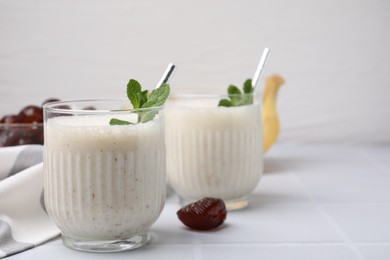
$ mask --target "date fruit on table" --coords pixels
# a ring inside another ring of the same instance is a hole
[[[177,213],[179,219],[181,220],[183,224],[192,229],[197,230],[210,230],[216,228],[224,223],[227,213],[225,204],[223,200],[215,198],[205,198],[192,203],[187,205],[181,208]]]

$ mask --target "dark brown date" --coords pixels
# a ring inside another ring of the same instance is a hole
[[[44,140],[43,135],[43,111],[42,106],[47,103],[52,102],[60,101],[59,99],[53,98],[44,100],[41,106],[30,105],[25,107],[17,114],[12,114],[4,116],[0,119],[0,147],[21,145],[32,144],[43,144]],[[14,125],[16,124],[27,124],[25,125]]]
[[[0,123],[9,124],[20,123],[20,119],[18,115],[7,115],[3,117],[0,121]]]
[[[20,119],[20,123],[42,123],[43,121],[43,112],[42,108],[37,106],[31,105],[30,105],[23,108],[18,115]]]
[[[44,100],[41,106],[46,105],[44,104],[54,102],[61,101],[59,99],[55,98],[50,98],[45,100]]]

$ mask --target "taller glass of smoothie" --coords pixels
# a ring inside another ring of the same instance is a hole
[[[231,96],[197,95],[183,95],[173,96],[166,107],[165,114],[166,127],[165,131],[167,155],[167,175],[169,183],[180,197],[183,204],[206,197],[220,198],[224,200],[229,211],[247,207],[249,195],[257,185],[263,172],[262,137],[261,110],[260,103],[253,94],[245,94],[237,98],[254,101],[245,105],[228,107],[218,106],[220,99],[236,98]]]
[[[133,110],[126,109],[130,102],[126,100],[87,100],[50,103],[44,106],[44,195],[47,212],[61,230],[64,244],[71,248],[84,251],[111,252],[133,249],[146,244],[150,238],[148,231],[163,210],[166,194],[164,130],[160,111],[161,107]],[[154,119],[145,123],[136,123],[140,113],[156,114]],[[135,123],[126,125],[109,125],[111,117]]]

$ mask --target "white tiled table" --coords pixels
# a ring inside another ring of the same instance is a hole
[[[122,253],[101,254],[85,253],[71,250],[63,246],[59,238],[30,250],[8,258],[10,259],[182,259],[266,259],[319,260],[323,259],[342,260],[356,259],[375,260],[390,260],[390,147],[323,145],[295,145],[277,144],[265,157],[265,173],[252,196],[250,207],[244,210],[229,213],[225,224],[221,229],[211,232],[196,232],[185,229],[176,217],[176,212],[179,207],[176,196],[171,194],[159,219],[151,229],[152,242],[144,248]]]

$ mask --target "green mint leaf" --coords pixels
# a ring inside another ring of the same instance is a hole
[[[140,106],[138,107],[143,107],[143,106],[148,100],[148,90],[145,90],[139,93],[139,102]]]
[[[126,125],[135,124],[128,121],[120,120],[121,119],[112,118],[109,123],[111,125]]]
[[[139,120],[142,124],[143,123],[153,120],[155,116],[158,112],[158,110],[152,110],[148,111],[143,111],[139,113]]]
[[[245,94],[248,94],[253,93],[254,90],[252,85],[252,81],[251,79],[247,79],[244,83],[243,90]]]
[[[158,88],[154,90],[149,94],[147,90],[142,90],[140,83],[134,79],[130,79],[127,85],[127,96],[129,99],[135,110],[133,113],[136,113],[138,117],[137,119],[137,123],[142,123],[147,122],[152,120],[159,111],[158,109],[152,110],[143,111],[142,108],[148,108],[162,106],[166,101],[169,95],[170,91],[170,86],[164,83]],[[114,118],[112,118],[109,123],[112,125],[124,125],[135,124],[130,122]],[[142,110],[136,110],[140,108]]]
[[[127,95],[129,99],[132,104],[134,109],[137,109],[141,107],[140,105],[141,93],[141,86],[139,82],[133,79],[130,79],[127,85]]]
[[[228,90],[229,97],[231,100],[232,106],[238,106],[240,104],[241,96],[242,95],[241,90],[237,87],[233,85],[229,85]]]
[[[233,85],[229,85],[228,90],[228,94],[231,95],[240,95],[242,94],[240,89],[237,87]]]
[[[169,85],[164,83],[158,88],[153,90],[149,96],[147,102],[143,104],[142,108],[154,107],[163,105],[167,99],[169,95],[170,91],[170,89]]]
[[[227,92],[228,92],[228,96],[230,100],[226,99],[221,99],[219,102],[218,106],[226,106],[224,107],[239,106],[253,104],[253,98],[252,94],[254,90],[252,86],[252,82],[251,79],[247,79],[244,83],[243,88],[243,93],[240,89],[233,85],[229,85]]]
[[[220,99],[218,106],[230,107],[234,105],[232,103],[231,101],[226,99],[222,99],[221,101]]]
[[[244,95],[241,101],[241,105],[248,105],[253,104],[253,96],[249,95],[246,95],[245,97]]]
[[[169,95],[170,91],[170,87],[169,85],[164,83],[158,88],[153,90],[150,94],[147,102],[143,104],[142,108],[158,107],[159,106],[163,105],[166,101]],[[158,112],[158,110],[150,110],[148,111],[139,111],[139,122],[144,123],[152,120]]]

